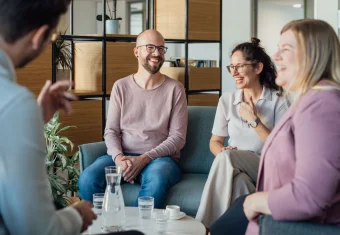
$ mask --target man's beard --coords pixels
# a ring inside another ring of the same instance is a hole
[[[35,59],[40,55],[42,51],[42,47],[41,47],[36,51],[35,51],[28,55],[22,58],[21,59],[15,67],[18,68],[22,68],[30,62]]]
[[[147,56],[143,64],[141,65],[151,74],[155,74],[159,71],[162,66],[164,62],[163,58],[160,56]],[[157,66],[151,66],[148,62],[148,61],[153,58],[158,59],[159,63]]]

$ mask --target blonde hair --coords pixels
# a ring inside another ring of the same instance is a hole
[[[325,21],[313,19],[305,19],[303,20],[295,20],[285,25],[281,31],[281,34],[289,30],[290,30],[294,33],[297,44],[297,59],[300,63],[298,69],[297,77],[293,86],[298,89],[295,98],[298,99],[305,94],[321,80],[328,80],[335,85],[340,86],[340,45],[338,37],[333,28],[327,23]]]

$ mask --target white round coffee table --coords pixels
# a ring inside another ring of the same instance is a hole
[[[205,235],[206,230],[201,222],[189,216],[185,216],[185,217],[179,220],[168,220],[168,223],[166,232],[161,234],[171,235]],[[125,207],[125,215],[126,221],[124,230],[137,230],[142,232],[146,235],[158,235],[160,234],[157,230],[156,221],[152,219],[150,220],[140,220],[139,215],[138,207]],[[100,218],[98,218],[89,229],[82,234],[98,234],[102,233],[100,223]]]

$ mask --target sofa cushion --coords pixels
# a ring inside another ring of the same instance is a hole
[[[180,163],[183,173],[189,173],[208,174],[213,161],[214,157],[209,148],[209,143],[216,110],[216,107],[192,106],[188,106],[188,127],[187,134],[186,143],[184,147],[181,152],[181,156]]]
[[[199,205],[203,189],[208,176],[209,175],[203,174],[183,174],[181,181],[171,188],[169,193],[167,197],[166,205],[176,205],[180,206],[182,211],[189,215],[194,216],[196,215]],[[127,206],[134,206],[140,189],[140,184],[123,184],[122,188],[125,204]]]
[[[313,235],[336,235],[340,234],[340,226],[329,225],[323,224],[319,224],[308,222],[298,221],[300,222],[277,221],[274,220],[272,216],[262,215],[260,218],[260,235],[273,235],[271,234],[280,235],[287,235],[285,234],[294,235],[306,235],[304,234]]]
[[[87,168],[89,166],[99,157],[107,154],[107,149],[106,145],[104,141],[100,142],[99,142],[84,144],[79,146],[79,154],[80,168],[81,172]]]

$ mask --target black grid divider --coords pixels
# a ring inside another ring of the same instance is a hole
[[[106,89],[106,23],[105,16],[104,16],[106,13],[106,0],[102,0],[103,10],[103,21],[102,19],[103,24],[103,28],[102,47],[102,136],[104,136],[105,127],[106,123],[106,94],[107,96]]]
[[[186,4],[185,31],[185,39],[165,39],[166,42],[173,43],[185,44],[185,81],[186,97],[188,101],[188,94],[198,94],[206,92],[219,92],[219,96],[221,96],[222,82],[222,4],[223,0],[220,0],[220,40],[189,40],[188,37],[189,16],[188,18],[189,10],[189,0],[185,0]],[[219,43],[219,61],[221,85],[220,89],[206,90],[189,90],[188,58],[189,44],[192,43]],[[70,9],[70,35],[61,35],[62,39],[71,41],[72,64],[74,65],[74,41],[102,41],[102,94],[90,94],[78,95],[80,101],[82,101],[93,98],[101,98],[102,102],[102,133],[104,136],[104,132],[106,123],[106,102],[110,95],[106,91],[106,42],[135,42],[135,38],[112,36],[106,36],[106,27],[105,20],[103,20],[103,35],[74,35],[74,0],[71,0]],[[146,29],[155,28],[154,18],[155,4],[155,0],[146,0]],[[57,68],[55,62],[56,47],[54,43],[52,46],[52,82],[56,82],[56,76]],[[104,14],[106,11],[106,0],[102,0]],[[72,65],[71,76],[74,80],[74,68]]]

